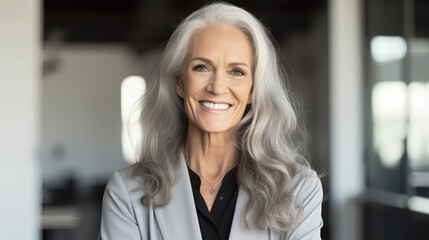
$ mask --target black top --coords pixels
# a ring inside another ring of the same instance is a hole
[[[237,168],[234,168],[227,173],[223,178],[221,187],[218,192],[210,213],[200,191],[201,179],[197,174],[188,167],[197,213],[202,237],[203,240],[227,240],[229,236],[233,218],[238,192],[238,186],[236,178],[237,172]]]

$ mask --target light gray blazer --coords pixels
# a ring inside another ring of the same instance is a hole
[[[101,228],[99,238],[105,240],[202,240],[189,175],[185,161],[182,154],[181,177],[173,189],[173,198],[167,206],[155,208],[150,203],[146,206],[141,203],[141,199],[144,194],[140,186],[139,180],[132,176],[132,171],[136,166],[135,164],[114,173],[106,187],[103,199]],[[248,220],[251,228],[246,228],[244,219],[245,213],[245,208],[248,198],[248,193],[241,189],[239,191],[229,239],[234,240],[261,240],[294,239],[309,240],[320,239],[320,230],[323,224],[321,216],[321,205],[323,196],[321,184],[319,179],[313,170],[301,167],[294,178],[292,192],[302,202],[304,209],[302,218],[297,228],[281,238],[279,233],[258,229],[251,221],[254,217],[254,212],[249,212]]]

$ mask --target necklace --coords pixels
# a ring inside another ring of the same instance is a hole
[[[203,178],[206,183],[210,186],[211,186],[209,192],[212,195],[216,193],[216,189],[215,191],[216,186],[220,183],[228,171],[226,171],[214,185],[211,185],[208,180],[206,180],[198,170],[197,172],[195,168],[191,168],[191,169],[195,169],[194,171],[202,178]]]

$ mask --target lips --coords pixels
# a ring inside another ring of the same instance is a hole
[[[199,101],[200,104],[204,107],[210,110],[216,110],[220,111],[229,109],[232,105],[227,103],[216,102],[206,101]]]

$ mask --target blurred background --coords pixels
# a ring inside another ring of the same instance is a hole
[[[128,136],[124,128],[130,109],[137,98],[143,93],[154,62],[174,29],[184,17],[210,1],[198,0],[175,1],[171,0],[0,0],[0,239],[88,240],[97,238],[100,225],[101,201],[105,186],[112,172],[132,164],[132,140],[137,136]],[[251,12],[267,26],[276,42],[280,59],[287,71],[291,88],[303,101],[304,110],[299,117],[305,124],[311,137],[308,148],[312,166],[321,174],[324,191],[322,239],[345,240],[428,239],[429,227],[429,2],[424,0],[242,0],[230,2]]]

